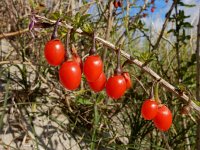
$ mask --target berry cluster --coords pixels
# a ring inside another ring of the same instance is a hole
[[[120,64],[120,49],[118,49],[117,52],[117,66],[114,72],[114,75],[109,78],[106,84],[106,92],[108,96],[114,99],[117,99],[124,95],[125,91],[131,87],[131,81],[130,76],[128,72],[123,72],[122,68]]]
[[[122,7],[122,2],[119,0],[118,1],[114,0],[113,4],[115,8]]]
[[[128,88],[129,89],[131,86],[131,80],[130,76],[128,72],[123,72],[122,67],[120,63],[120,48],[117,49],[117,65],[113,75],[110,78],[106,79],[106,75],[103,71],[103,62],[100,56],[96,53],[95,34],[93,36],[92,48],[90,50],[89,55],[83,63],[74,46],[71,48],[69,47],[71,31],[70,29],[67,34],[66,45],[66,49],[63,43],[57,37],[57,31],[58,25],[60,20],[58,19],[55,25],[51,40],[46,43],[44,51],[45,57],[48,63],[53,66],[60,66],[59,73],[59,78],[60,82],[66,89],[70,90],[74,90],[78,88],[81,82],[82,72],[85,77],[90,88],[95,92],[100,92],[105,88],[108,96],[113,99],[118,99],[122,97]],[[157,92],[155,100],[152,100],[155,98],[151,98],[145,101],[142,106],[141,111],[143,118],[147,120],[153,120],[156,127],[162,131],[167,131],[170,127],[172,123],[172,114],[170,110],[164,105],[160,103],[158,96],[158,92]],[[158,86],[156,90],[158,91]]]
[[[151,0],[151,4],[153,5],[151,8],[151,9],[152,14],[155,10],[156,9],[155,4],[155,0]]]
[[[157,89],[156,90],[155,95],[155,99],[153,98],[152,97],[144,101],[143,105],[142,103],[141,113],[144,119],[147,120],[153,120],[154,125],[160,130],[163,131],[167,131],[170,127],[172,123],[172,114],[168,107],[162,104],[161,103],[158,97]],[[157,88],[159,87],[155,87]]]
[[[59,73],[59,78],[60,82],[66,89],[70,90],[74,90],[78,88],[80,84],[81,80],[82,72],[84,74],[90,88],[95,92],[99,92],[106,88],[106,92],[108,96],[114,99],[118,99],[124,95],[125,91],[131,87],[131,81],[130,76],[128,72],[123,72],[120,63],[120,50],[118,50],[118,55],[117,59],[118,59],[117,67],[115,71],[115,74],[111,77],[107,81],[105,73],[103,71],[103,63],[100,56],[96,54],[95,39],[95,35],[93,35],[93,40],[92,47],[89,53],[89,55],[82,64],[82,60],[74,47],[70,48],[70,29],[68,32],[66,42],[66,49],[62,42],[57,37],[57,31],[59,20],[58,20],[55,25],[53,34],[52,35],[51,40],[46,43],[44,51],[45,57],[48,63],[53,66],[60,66]]]

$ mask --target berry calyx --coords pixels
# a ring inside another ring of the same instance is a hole
[[[77,52],[76,48],[75,48],[73,44],[71,49],[72,53],[72,59],[80,65],[81,70],[83,70],[83,63],[81,58]]]
[[[123,72],[122,74],[125,79],[126,83],[126,89],[132,88],[131,87],[132,85],[130,76],[128,72]]]

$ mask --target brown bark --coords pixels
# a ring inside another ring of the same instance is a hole
[[[196,98],[199,102],[200,100],[200,54],[199,45],[200,29],[200,13],[199,15],[199,21],[197,27],[197,42],[196,55],[197,65],[196,72],[197,70],[196,79]],[[200,150],[200,118],[198,118],[198,122],[196,123],[198,123],[197,128],[197,135],[196,144],[197,150]]]

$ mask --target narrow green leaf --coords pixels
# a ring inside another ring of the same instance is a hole
[[[78,104],[87,105],[92,105],[93,104],[90,100],[82,98],[79,98],[77,101]]]
[[[194,4],[186,4],[180,1],[178,1],[178,3],[180,6],[191,7],[197,6]]]

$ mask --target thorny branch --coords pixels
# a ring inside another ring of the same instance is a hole
[[[147,73],[156,80],[160,82],[160,85],[164,87],[166,89],[174,94],[181,99],[187,102],[188,102],[190,98],[185,94],[183,93],[179,93],[179,91],[172,85],[162,78],[155,72],[153,70],[137,59],[132,57],[131,55],[122,50],[120,51],[122,56],[127,59],[134,64],[140,68],[145,72]],[[105,40],[97,36],[94,38],[99,42],[103,44],[103,45],[107,47],[111,50],[116,50],[117,48],[118,47],[108,41]],[[40,20],[49,22],[50,23],[54,23],[57,21],[55,20],[51,20],[43,16],[36,15],[35,17],[36,17]],[[191,101],[191,107],[193,107],[200,115],[200,108],[195,102]],[[73,27],[67,24],[64,21],[59,25],[67,29],[73,29]],[[74,32],[81,34],[86,34],[80,29],[78,29]]]

